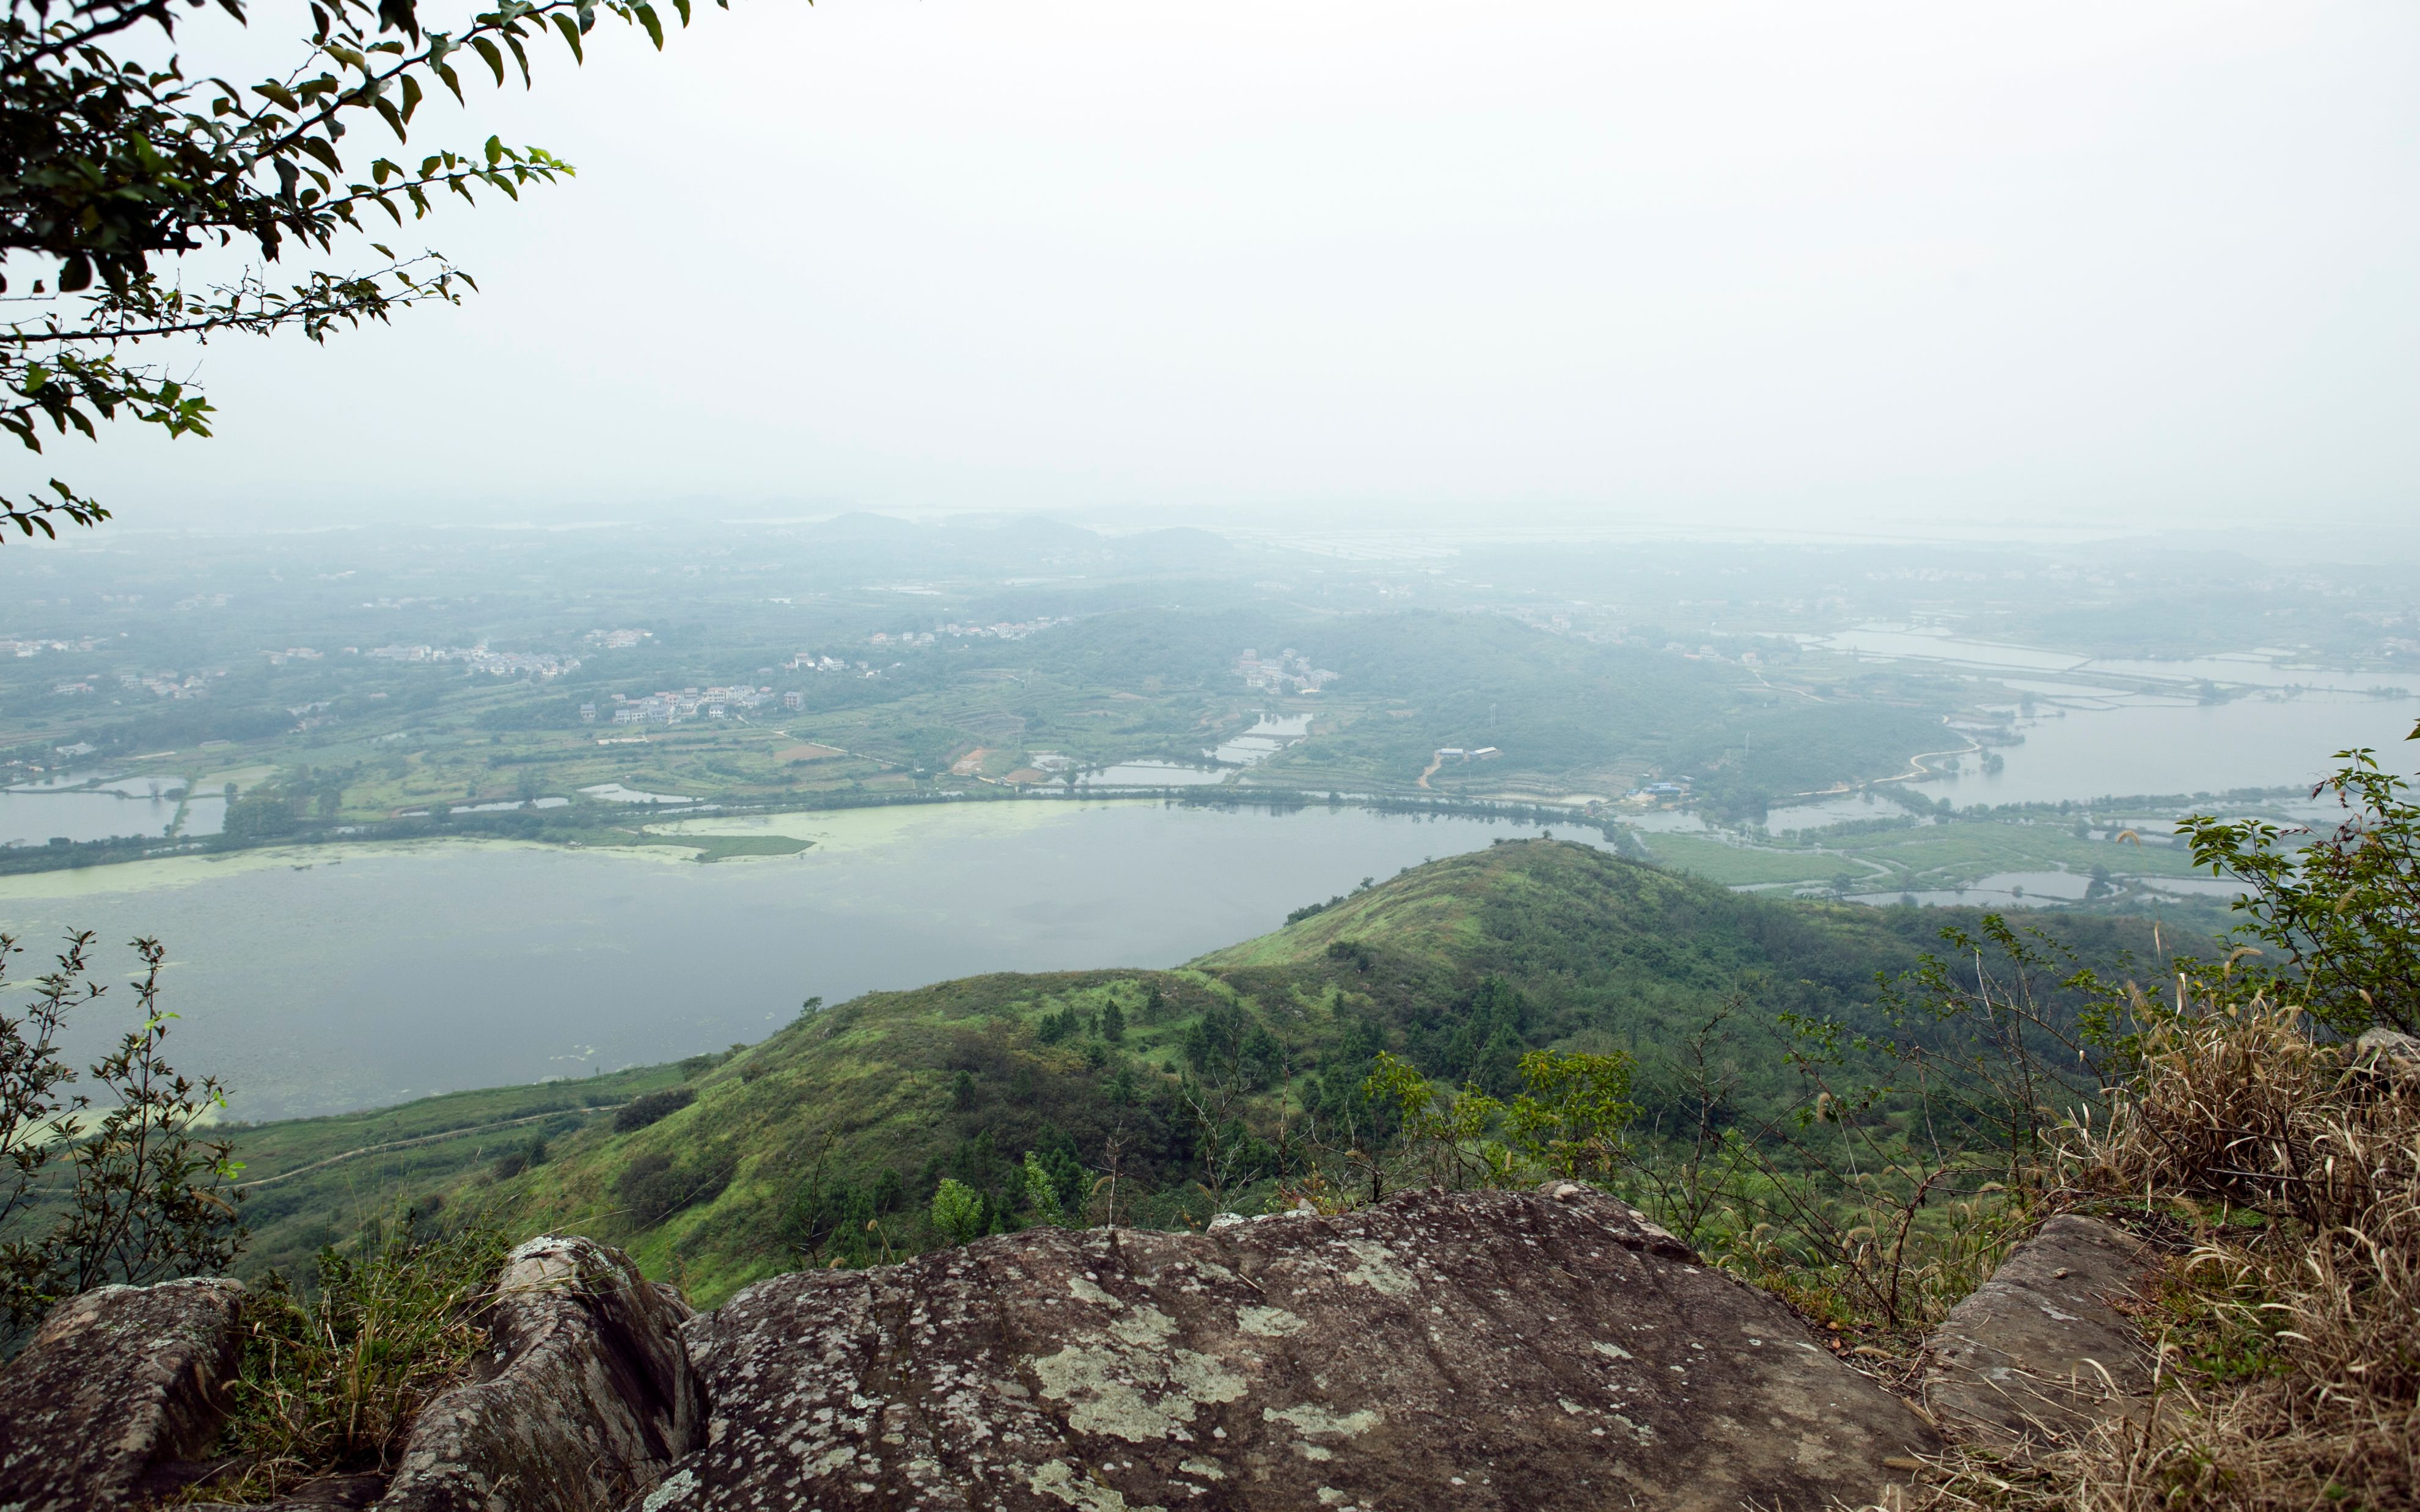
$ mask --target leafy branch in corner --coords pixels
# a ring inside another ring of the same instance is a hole
[[[551,35],[582,62],[599,0],[504,0],[452,31],[425,28],[417,0],[313,0],[304,54],[291,69],[247,85],[187,74],[178,54],[155,66],[128,54],[147,27],[174,47],[181,10],[211,10],[247,25],[245,0],[8,0],[0,29],[0,302],[31,308],[0,323],[0,426],[39,455],[45,432],[96,437],[99,424],[128,418],[177,436],[209,436],[211,406],[163,363],[128,361],[127,349],[151,340],[298,331],[312,342],[424,302],[458,303],[473,280],[434,251],[402,255],[372,240],[378,263],[349,271],[313,268],[273,282],[266,267],[331,254],[382,215],[397,228],[428,215],[439,199],[490,189],[517,201],[523,188],[570,176],[573,168],[540,147],[509,147],[492,134],[479,147],[382,152],[346,142],[354,126],[383,131],[399,150],[423,102],[440,88],[467,104],[462,69],[533,83],[530,45]],[[44,491],[0,491],[0,530],[55,536],[55,521],[88,527],[109,517],[107,508],[54,477]],[[260,259],[231,282],[191,291],[162,269],[213,246]],[[601,7],[663,46],[663,19],[647,0],[602,0]],[[690,22],[690,0],[672,0],[681,25]]]

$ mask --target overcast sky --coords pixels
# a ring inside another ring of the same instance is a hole
[[[737,0],[726,14],[700,4],[699,23],[659,54],[609,17],[582,70],[544,50],[534,94],[474,89],[468,119],[425,115],[412,145],[476,142],[489,130],[552,147],[580,167],[573,185],[436,216],[412,232],[474,271],[483,295],[314,350],[299,341],[213,345],[200,371],[225,417],[216,440],[61,442],[43,459],[109,495],[130,525],[174,523],[209,503],[262,500],[349,520],[421,506],[503,518],[681,507],[717,515],[1047,508],[1099,519],[1451,517],[1875,530],[2009,518],[2137,529],[2348,513],[2384,520],[2420,514],[2420,8],[2408,4],[1653,5],[949,0]],[[271,0],[253,30],[274,39],[301,8]]]

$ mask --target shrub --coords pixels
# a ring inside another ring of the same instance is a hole
[[[973,1188],[953,1178],[944,1178],[937,1189],[930,1207],[930,1217],[933,1227],[946,1244],[963,1244],[981,1235],[985,1227],[982,1197]]]
[[[695,1102],[696,1092],[689,1087],[677,1087],[642,1095],[624,1104],[614,1115],[613,1127],[618,1133],[629,1133],[649,1126]]]
[[[232,1144],[194,1137],[200,1117],[225,1103],[215,1077],[193,1082],[167,1065],[160,1051],[173,1017],[159,1007],[159,975],[165,949],[147,937],[132,943],[146,970],[134,986],[140,1026],[120,1037],[116,1049],[90,1068],[91,1082],[105,1101],[96,1115],[90,1096],[69,1089],[83,1075],[67,1063],[56,1041],[70,1014],[100,1000],[109,989],[91,980],[89,932],[72,934],[54,971],[34,981],[35,996],[18,1015],[0,1011],[0,1316],[11,1333],[37,1319],[58,1299],[113,1282],[141,1285],[176,1276],[222,1272],[234,1258],[245,1232],[238,1219]],[[0,978],[19,946],[0,933]],[[64,1182],[49,1174],[54,1161],[69,1167]]]
[[[541,1135],[534,1136],[525,1144],[506,1151],[496,1158],[492,1169],[495,1180],[508,1180],[546,1162],[550,1153],[548,1141]]]
[[[2343,766],[2315,792],[2332,792],[2345,816],[2337,827],[2316,835],[2251,819],[2231,822],[2197,815],[2184,822],[2195,865],[2236,879],[2250,889],[2232,905],[2245,918],[2244,931],[2281,959],[2257,964],[2266,982],[2320,1023],[2348,1035],[2381,1022],[2406,1031],[2420,1029],[2420,812],[2404,779],[2381,768],[2367,749],[2339,752]]]
[[[650,1152],[634,1158],[616,1180],[616,1193],[640,1227],[652,1227],[684,1208],[718,1196],[729,1183],[733,1168],[727,1161],[711,1157],[697,1165],[681,1165],[664,1154]]]
[[[1055,1177],[1034,1151],[1028,1151],[1023,1162],[1026,1205],[1036,1225],[1058,1227],[1064,1223],[1064,1212]]]

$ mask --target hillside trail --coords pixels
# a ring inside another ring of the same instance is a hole
[[[235,1190],[247,1191],[326,1168],[355,1158],[465,1137],[470,1135],[545,1121],[566,1114],[590,1115],[617,1111],[626,1104],[555,1109],[546,1112],[363,1147],[271,1176],[235,1184]]]
[[[1443,756],[1433,756],[1431,763],[1417,779],[1417,786],[1423,790],[1430,789],[1429,778],[1441,768]]]

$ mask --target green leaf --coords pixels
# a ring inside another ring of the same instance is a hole
[[[682,25],[685,29],[691,20],[690,0],[674,0],[674,4],[678,14]]]
[[[455,69],[450,65],[441,62],[433,65],[434,70],[458,101],[462,101],[463,98],[460,83]]]
[[[640,23],[650,39],[655,48],[660,52],[663,46],[663,34],[659,19],[651,5],[642,3],[634,6],[634,12]]]
[[[518,63],[526,88],[532,85],[530,67],[525,49],[519,36],[515,34],[506,36],[506,41]]]
[[[471,38],[471,44],[491,69],[497,85],[501,87],[504,82],[504,68],[501,53],[489,39],[482,36]]]
[[[306,136],[300,139],[298,144],[302,150],[325,164],[331,169],[339,172],[343,171],[341,160],[331,144],[322,138]]]
[[[402,116],[393,102],[382,97],[378,97],[372,102],[374,107],[401,142],[408,139],[407,130]]]
[[[580,30],[573,19],[565,13],[559,11],[553,14],[552,20],[574,55],[576,63],[584,63]]]
[[[491,135],[485,145],[484,150],[487,162],[491,167],[502,162],[505,151],[499,136]]]
[[[401,112],[404,121],[409,122],[422,100],[423,89],[416,77],[408,73],[401,79],[401,92],[402,100]]]

